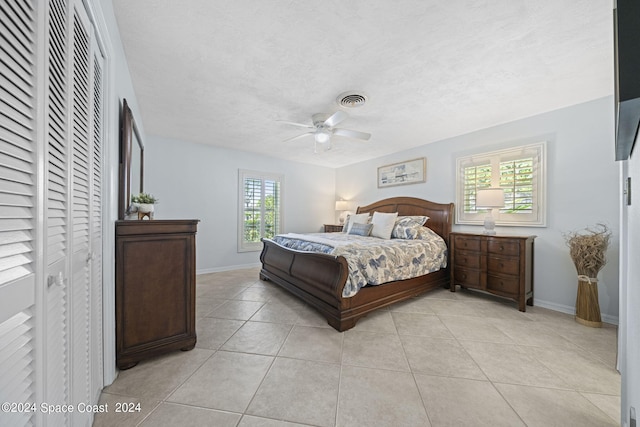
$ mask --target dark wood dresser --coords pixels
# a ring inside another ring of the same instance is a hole
[[[195,237],[198,220],[143,220],[124,221],[116,221],[116,365],[121,369],[128,369],[144,359],[174,350],[191,350],[196,344],[195,319]]]
[[[343,225],[339,224],[324,224],[324,231],[325,233],[334,232],[342,232],[343,230]]]
[[[511,299],[517,302],[520,311],[526,311],[526,304],[533,305],[533,280],[534,240],[536,236],[489,235],[452,232],[450,238],[451,268],[451,291],[455,292],[456,285],[460,285],[465,288],[477,289]]]

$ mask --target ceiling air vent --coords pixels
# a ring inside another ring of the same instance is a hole
[[[367,96],[361,93],[355,92],[344,92],[338,96],[336,100],[338,104],[342,107],[349,108],[354,108],[359,107],[365,104],[367,100]]]

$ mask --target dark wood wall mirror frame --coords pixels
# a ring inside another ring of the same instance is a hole
[[[144,192],[144,145],[131,110],[125,98],[123,99],[120,120],[120,146],[119,179],[119,198],[118,219],[123,220],[130,211],[131,201],[131,195]]]

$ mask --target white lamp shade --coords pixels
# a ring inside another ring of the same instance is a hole
[[[486,189],[478,190],[476,196],[476,207],[483,208],[500,208],[504,207],[504,190],[500,188],[488,188]]]
[[[335,210],[338,211],[344,211],[348,210],[348,201],[344,200],[340,200],[335,202]]]

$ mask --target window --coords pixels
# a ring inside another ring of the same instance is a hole
[[[456,164],[457,175],[456,204],[456,224],[482,224],[487,209],[476,208],[476,191],[486,188],[503,188],[505,203],[496,216],[496,224],[518,226],[545,226],[545,156],[546,142],[534,144],[458,158]]]
[[[261,237],[271,238],[282,231],[282,198],[284,177],[280,175],[244,170],[239,170],[239,223],[238,252],[257,251],[262,249]]]

